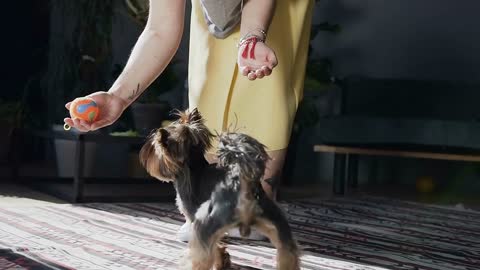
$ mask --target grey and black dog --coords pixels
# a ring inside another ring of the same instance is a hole
[[[277,269],[288,270],[299,269],[299,252],[286,217],[276,203],[267,197],[262,188],[261,181],[269,158],[264,146],[254,138],[245,134],[233,132],[226,132],[218,135],[218,164],[209,164],[205,158],[205,153],[211,146],[212,140],[215,136],[208,130],[198,110],[194,109],[190,112],[178,112],[178,120],[165,127],[155,130],[148,138],[140,153],[140,160],[150,175],[160,180],[173,182],[177,195],[177,204],[181,213],[194,225],[185,264],[186,269],[208,270],[213,269],[227,269],[231,263],[225,247],[221,245],[220,241],[228,230],[238,227],[242,237],[247,237],[253,227],[269,238],[277,250]]]

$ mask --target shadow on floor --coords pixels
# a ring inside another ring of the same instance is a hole
[[[24,186],[12,183],[0,183],[0,206],[17,206],[21,205],[26,206],[33,206],[41,204],[63,204],[67,202],[46,194],[41,192],[36,191]]]

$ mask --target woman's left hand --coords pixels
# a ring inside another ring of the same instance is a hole
[[[262,42],[256,42],[254,47],[253,44],[255,43],[246,43],[238,48],[238,55],[237,62],[240,71],[242,75],[246,76],[250,80],[260,79],[271,74],[273,69],[275,68],[278,63],[275,53],[272,49]]]

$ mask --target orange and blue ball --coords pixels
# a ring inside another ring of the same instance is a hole
[[[80,119],[86,121],[90,123],[94,122],[98,118],[99,112],[99,108],[95,101],[93,99],[89,98],[78,98],[73,101],[72,102],[69,109],[71,118],[74,119]],[[65,129],[69,129],[67,126]]]
[[[70,110],[70,114],[72,119],[80,119],[89,122],[94,122],[97,118],[99,113],[99,109],[98,106],[94,100],[90,98],[77,98],[71,103]]]

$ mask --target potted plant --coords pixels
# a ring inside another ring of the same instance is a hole
[[[64,104],[76,97],[83,96],[99,89],[106,89],[111,84],[112,56],[112,29],[115,4],[114,0],[92,1],[71,1],[51,0],[50,5],[50,34],[47,55],[47,67],[42,78],[42,85],[45,92],[47,113],[46,122],[48,126],[56,132],[78,133],[80,131],[74,129],[63,131],[63,118],[69,114],[64,108]],[[115,144],[86,142],[83,176],[89,177],[122,177],[127,175],[129,146]],[[55,138],[54,143],[58,177],[72,177],[75,159],[75,141]],[[90,133],[109,133],[109,128]]]
[[[153,129],[161,126],[163,121],[168,118],[171,107],[168,101],[160,99],[162,95],[174,89],[179,81],[176,76],[171,64],[163,72],[131,106],[131,109],[134,127],[139,133],[141,135],[146,135]]]

